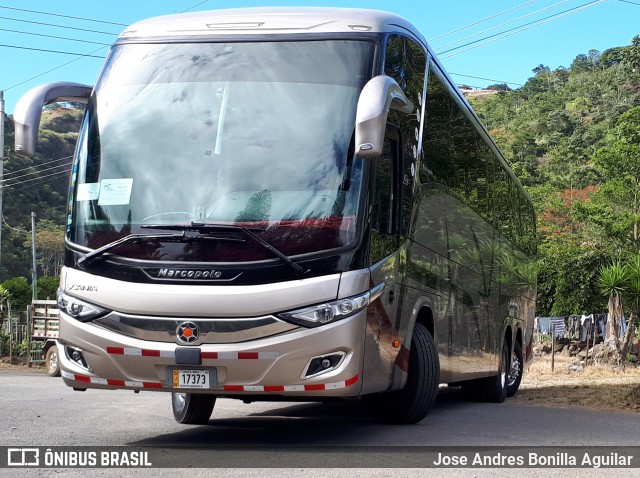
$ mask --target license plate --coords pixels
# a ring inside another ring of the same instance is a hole
[[[216,384],[212,382],[210,375],[210,370],[206,369],[173,369],[172,376],[172,382],[173,388],[188,389],[207,389]],[[215,381],[215,375],[212,380]]]

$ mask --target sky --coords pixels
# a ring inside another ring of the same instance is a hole
[[[430,43],[446,69],[457,83],[480,88],[497,83],[507,83],[513,88],[520,86],[532,75],[532,69],[541,64],[554,69],[560,66],[569,67],[574,58],[593,49],[603,51],[611,47],[629,45],[633,36],[640,34],[640,0],[395,0],[341,0],[335,1],[317,0],[75,0],[0,0],[0,90],[4,91],[6,113],[11,114],[19,97],[31,88],[43,83],[62,80],[94,84],[109,46],[127,25],[148,17],[183,12],[257,6],[329,6],[385,10],[401,15],[413,23]]]

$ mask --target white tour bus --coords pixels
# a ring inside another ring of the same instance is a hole
[[[535,219],[532,204],[483,126],[437,60],[421,34],[407,20],[385,12],[345,9],[295,8],[255,8],[181,14],[144,20],[126,29],[112,47],[94,87],[64,82],[42,85],[24,95],[15,110],[17,153],[34,154],[42,106],[55,101],[83,102],[87,105],[73,161],[66,228],[66,256],[60,284],[60,361],[64,382],[78,391],[89,388],[171,391],[175,419],[182,423],[207,423],[217,398],[296,401],[362,398],[379,420],[400,423],[415,423],[427,415],[441,383],[458,386],[470,397],[499,403],[517,391],[531,348],[535,300]]]

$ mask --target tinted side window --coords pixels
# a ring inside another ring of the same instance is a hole
[[[426,55],[422,46],[410,39],[401,35],[391,35],[388,39],[385,60],[385,74],[395,79],[414,106],[414,110],[411,114],[399,113],[392,110],[389,115],[389,122],[398,125],[401,133],[402,153],[401,194],[399,200],[401,207],[401,213],[399,219],[400,235],[405,236],[409,233],[412,210],[416,171],[422,149],[420,143],[422,124],[422,106],[424,98],[424,84],[426,68]]]
[[[397,233],[398,211],[397,213],[398,179],[397,168],[399,153],[399,138],[395,128],[389,128],[385,142],[382,155],[375,160],[374,185],[372,200],[371,242],[370,255],[370,264],[374,264],[394,252],[398,246]]]
[[[420,183],[438,183],[446,186],[448,192],[480,215],[504,236],[521,249],[528,252],[535,252],[535,218],[532,212],[532,207],[525,194],[509,173],[504,164],[476,126],[450,92],[436,70],[432,68],[429,73],[427,88],[425,115],[425,130],[423,143],[424,159],[420,165]]]

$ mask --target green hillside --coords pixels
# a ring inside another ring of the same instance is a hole
[[[532,70],[534,74],[520,89],[509,90],[503,85],[495,85],[493,94],[471,94],[469,100],[485,123],[535,202],[538,219],[539,247],[539,290],[538,315],[562,315],[606,310],[606,300],[597,290],[595,278],[601,265],[639,250],[638,225],[640,218],[640,37],[635,37],[629,46],[612,48],[603,52],[593,50],[577,56],[569,67],[549,68],[541,64]]]
[[[0,282],[18,276],[31,277],[31,211],[35,212],[37,219],[37,242],[39,270],[38,276],[56,275],[63,260],[64,231],[63,227],[66,217],[65,207],[69,182],[70,166],[82,114],[82,110],[57,107],[43,112],[37,150],[34,158],[24,158],[13,153],[14,131],[12,117],[8,118],[5,129],[5,152],[4,169],[4,198],[3,205],[4,221],[2,233],[2,263],[0,269]]]

